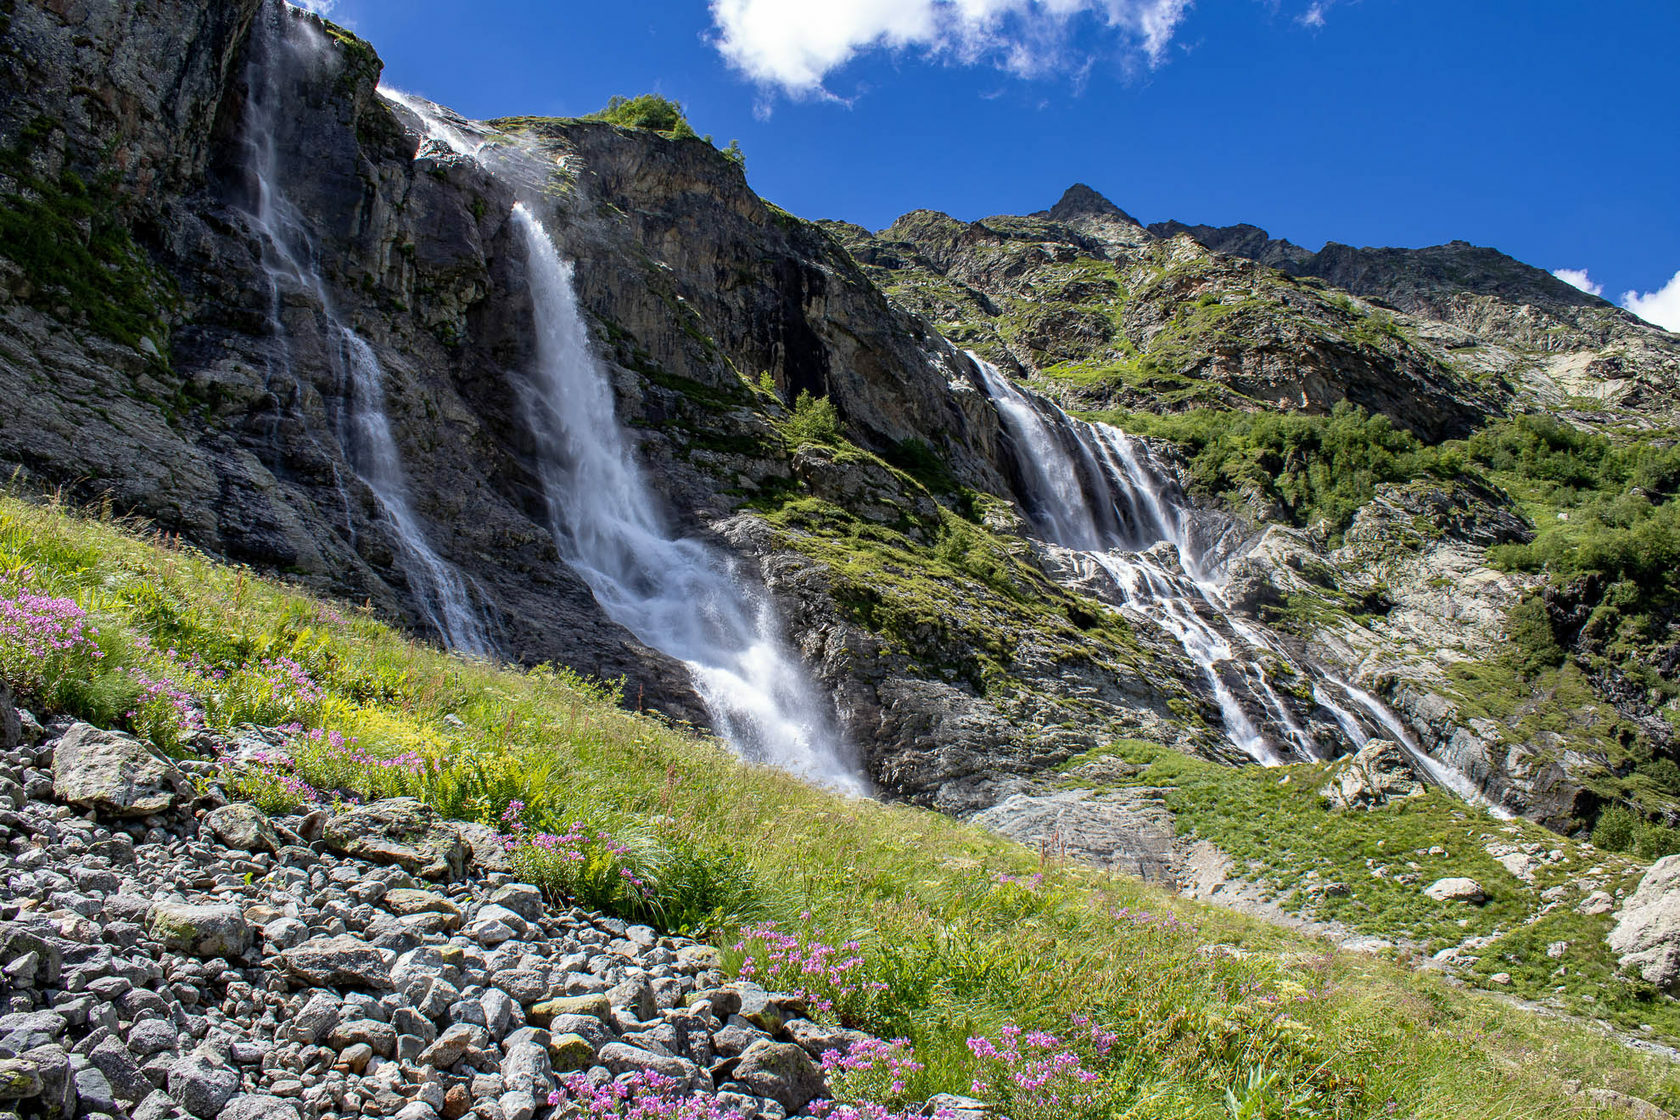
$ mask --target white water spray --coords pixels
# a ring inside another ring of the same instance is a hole
[[[520,203],[513,216],[527,248],[536,327],[537,367],[526,390],[526,409],[540,449],[540,467],[557,543],[568,564],[581,574],[608,615],[649,646],[684,662],[721,733],[748,759],[772,764],[848,792],[863,793],[865,786],[845,759],[840,739],[802,666],[780,639],[778,621],[766,598],[746,587],[721,553],[694,539],[677,539],[667,527],[617,420],[607,370],[594,355],[576,298],[571,267],[531,211]]]
[[[245,124],[246,165],[255,182],[255,206],[246,215],[262,240],[263,264],[270,286],[269,321],[280,348],[278,358],[290,380],[295,381],[293,340],[282,313],[290,298],[298,295],[319,311],[327,361],[346,406],[339,417],[339,444],[353,469],[375,498],[397,542],[400,565],[421,614],[451,650],[481,656],[490,652],[490,643],[464,577],[434,550],[411,503],[400,454],[386,409],[383,369],[370,345],[338,316],[317,268],[313,234],[283,190],[275,137],[284,99],[279,83],[285,67],[314,65],[323,57],[320,45],[306,39],[314,30],[301,22],[281,3],[264,7],[261,26],[252,38],[260,51],[253,64]]]

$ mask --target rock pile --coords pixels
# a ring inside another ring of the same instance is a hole
[[[270,820],[249,804],[222,804],[213,787],[214,763],[162,761],[136,740],[79,724],[42,730],[26,719],[0,757],[0,835],[7,852],[0,908],[0,1117],[271,1120],[371,1117],[525,1120],[558,1114],[547,1102],[563,1075],[579,1071],[596,1083],[651,1070],[749,1120],[795,1115],[828,1091],[817,1059],[864,1036],[813,1022],[804,1001],[724,978],[714,948],[581,910],[551,908],[536,888],[512,880],[493,845],[469,840],[418,802],[402,800]]]

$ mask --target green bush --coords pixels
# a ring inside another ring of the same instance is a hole
[[[657,94],[646,94],[632,98],[613,96],[606,108],[584,118],[625,127],[653,131],[672,139],[696,138],[697,134],[687,120],[681,104]]]
[[[792,414],[783,426],[785,435],[793,443],[815,443],[830,444],[839,440],[841,433],[839,417],[831,400],[826,397],[814,397],[807,391],[801,390],[797,396]]]

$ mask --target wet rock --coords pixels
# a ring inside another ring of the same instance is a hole
[[[52,769],[54,797],[71,805],[117,818],[138,818],[162,813],[173,807],[180,791],[190,788],[183,774],[170,762],[159,757],[133,736],[114,731],[103,731],[85,723],[75,723],[54,747]]]

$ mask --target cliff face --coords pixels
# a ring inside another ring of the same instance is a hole
[[[798,220],[755,196],[738,166],[705,142],[592,121],[519,118],[481,124],[377,92],[380,63],[367,44],[276,2],[18,3],[3,30],[0,187],[8,227],[54,234],[0,244],[0,393],[19,404],[0,418],[0,464],[33,484],[134,512],[212,552],[295,576],[441,637],[436,572],[452,573],[497,655],[624,680],[626,700],[706,723],[686,669],[613,622],[555,545],[525,394],[537,359],[529,261],[510,215],[518,200],[535,210],[567,258],[617,405],[672,525],[737,559],[743,579],[763,584],[873,779],[889,793],[960,811],[989,805],[1069,756],[1123,735],[1230,758],[1216,685],[1170,631],[1036,529],[1027,447],[1005,427],[965,349],[973,349],[1072,407],[1158,413],[1215,410],[1327,415],[1344,401],[1384,415],[1427,442],[1470,434],[1496,417],[1591,384],[1615,353],[1639,370],[1605,398],[1624,411],[1672,387],[1672,343],[1585,301],[1517,305],[1521,293],[1390,260],[1388,281],[1363,264],[1338,292],[1263,236],[1147,229],[1086,187],[1041,214],[965,223],[919,211],[881,232]],[[1446,571],[1480,580],[1453,636],[1468,658],[1488,654],[1524,581],[1486,569],[1486,547],[1526,533],[1499,495],[1385,492],[1343,541],[1281,525],[1260,505],[1185,510],[1190,533],[1216,541],[1246,626],[1291,594],[1395,605],[1381,620],[1265,632],[1281,656],[1310,656],[1415,704],[1415,722],[1499,798],[1567,826],[1593,809],[1580,776],[1606,760],[1531,765],[1512,781],[1505,748],[1474,753],[1425,647]],[[1539,355],[1471,332],[1530,316],[1567,324],[1582,346]],[[1309,686],[1282,687],[1272,737],[1296,722],[1347,748]],[[392,482],[366,443],[371,368],[407,520],[393,515]],[[484,148],[475,158],[434,137],[439,122]],[[1396,552],[1383,527],[1433,525]],[[1238,642],[1230,623],[1203,605],[1201,620]],[[1396,293],[1418,276],[1428,291],[1409,304]],[[89,88],[69,75],[109,74]]]

